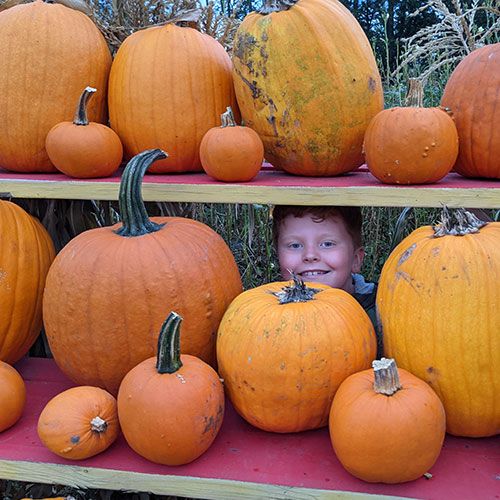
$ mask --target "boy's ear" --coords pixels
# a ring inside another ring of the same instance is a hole
[[[358,273],[362,270],[361,269],[365,255],[365,251],[363,247],[360,247],[354,250],[354,257],[351,272],[354,273]]]

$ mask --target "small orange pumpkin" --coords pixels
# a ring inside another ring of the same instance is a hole
[[[121,142],[118,136],[112,129],[101,123],[89,122],[86,109],[89,98],[96,92],[95,88],[87,86],[80,96],[73,122],[66,121],[56,124],[49,132],[46,138],[45,145],[49,158],[57,169],[69,176],[79,178],[93,178],[110,176],[116,171],[122,161],[123,149]]]
[[[57,395],[46,404],[39,417],[37,431],[41,441],[52,452],[66,459],[75,460],[90,458],[107,449],[117,438],[119,430],[116,402],[115,398],[105,390],[90,386],[79,386],[68,389]]]
[[[217,435],[222,423],[224,412],[224,390],[215,370],[197,357],[180,354],[179,328],[182,318],[172,311],[162,326],[158,342],[158,355],[144,361],[131,370],[124,378],[120,386],[118,396],[118,413],[123,433],[128,443],[136,452],[150,461],[167,465],[179,465],[188,463],[196,459],[208,449]]]
[[[329,419],[330,436],[334,450],[339,460],[348,472],[361,479],[370,482],[398,483],[414,480],[423,475],[436,461],[441,450],[445,434],[445,412],[439,397],[425,382],[404,370],[399,369],[399,374],[394,360],[382,358],[373,362],[373,370],[367,370],[351,375],[340,386],[334,398]]]
[[[246,182],[254,178],[260,170],[264,154],[264,146],[258,134],[251,127],[237,126],[231,108],[229,107],[221,116],[222,126],[211,128],[204,136],[200,145],[200,157],[203,168],[208,175],[219,181],[232,182]]]
[[[15,368],[4,362],[0,361],[0,433],[15,424],[20,418],[24,409],[26,398],[26,390],[24,381]]]
[[[458,154],[458,134],[453,119],[440,107],[424,108],[422,103],[423,97],[423,90],[421,82],[411,78],[407,102],[409,107],[397,107],[381,111],[370,122],[364,136],[364,151],[368,168],[377,179],[388,184],[420,184],[437,182],[451,171]]]

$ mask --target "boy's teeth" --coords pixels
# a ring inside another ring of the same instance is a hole
[[[310,271],[308,272],[304,272],[303,271],[302,276],[313,276],[323,274],[325,273],[322,271]]]

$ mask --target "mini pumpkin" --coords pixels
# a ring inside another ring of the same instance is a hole
[[[116,402],[115,398],[105,390],[90,386],[77,386],[58,394],[47,403],[39,416],[37,428],[38,435],[43,444],[52,452],[64,458],[72,460],[79,460],[89,458],[106,450],[117,438],[119,430]]]
[[[436,107],[428,108],[423,107],[423,85],[418,79],[410,79],[410,87],[407,100],[407,107],[395,107],[381,111],[370,122],[364,136],[364,151],[368,168],[377,179],[388,184],[420,184],[437,182],[451,171],[458,154],[458,134],[453,120],[443,108]]]
[[[200,145],[200,156],[202,167],[208,175],[219,181],[232,182],[246,182],[254,178],[260,170],[263,159],[264,149],[262,141],[256,132],[250,128],[236,125],[232,110],[229,106],[221,116],[222,126],[211,128],[204,136]]]
[[[56,124],[47,135],[45,143],[46,150],[50,160],[58,170],[69,176],[77,178],[92,178],[109,176],[117,170],[122,160],[123,150],[121,142],[117,134],[110,128],[103,124],[89,121],[87,115],[87,103],[91,96],[96,92],[96,88],[86,87],[80,97],[73,122],[66,121]]]
[[[180,326],[182,318],[173,311],[164,322],[159,335],[157,356],[147,359],[131,370],[123,379],[118,394],[118,413],[123,433],[129,445],[140,455],[153,462],[168,465],[182,465],[195,460],[209,448],[220,430],[224,414],[224,390],[215,370],[198,358],[193,356],[180,354]]]
[[[0,433],[15,424],[21,417],[25,406],[26,398],[26,387],[23,379],[16,369],[4,362],[0,360]]]
[[[405,370],[398,370],[394,359],[373,360],[373,368],[356,373],[347,378],[340,386],[334,398],[329,418],[329,426],[331,441],[337,457],[347,471],[358,478],[370,482],[397,483],[411,481],[420,477],[434,465],[440,453],[445,435],[445,412],[439,397],[426,383]]]

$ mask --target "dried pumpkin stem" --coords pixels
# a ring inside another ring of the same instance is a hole
[[[304,281],[298,276],[292,272],[293,283],[291,285],[283,287],[279,292],[270,292],[279,299],[279,304],[284,304],[298,302],[306,302],[314,299],[315,294],[321,291],[321,289],[312,288],[305,285]]]
[[[145,207],[141,192],[141,188],[142,180],[146,171],[153,162],[159,159],[163,159],[168,156],[165,152],[159,149],[153,149],[144,151],[133,157],[128,163],[124,170],[120,184],[119,199],[119,208],[123,223],[121,227],[115,233],[121,236],[130,237],[140,236],[160,230],[164,224],[158,224],[150,220]]]
[[[394,394],[402,388],[399,379],[396,363],[394,359],[381,358],[380,360],[375,360],[371,363],[374,370],[374,389],[376,393],[383,394],[389,396]]]
[[[105,432],[108,426],[107,422],[105,420],[98,416],[97,416],[92,419],[90,423],[91,425],[91,429],[93,432],[100,433]]]
[[[180,357],[180,325],[182,321],[182,317],[176,313],[172,311],[163,324],[160,331],[158,342],[158,348],[156,369],[160,374],[169,373],[174,373],[182,367],[182,363]]]
[[[421,80],[416,78],[409,78],[409,88],[405,103],[407,107],[423,107],[423,88],[424,90],[423,84]]]
[[[461,236],[478,232],[483,227],[489,223],[481,220],[471,213],[462,208],[451,210],[448,207],[444,206],[441,215],[441,221],[435,226],[433,226],[434,233],[434,237],[441,237],[449,235],[457,236]]]
[[[231,107],[227,107],[225,112],[221,115],[221,128],[230,127],[234,127],[237,125],[236,124],[233,112]]]
[[[298,0],[266,0],[262,8],[257,11],[261,14],[264,15],[270,14],[274,12],[279,12],[287,10],[292,7],[296,4]]]
[[[94,87],[87,86],[84,90],[80,96],[78,104],[76,110],[73,122],[76,125],[80,125],[85,126],[89,124],[87,113],[87,105],[89,100],[96,91]]]

